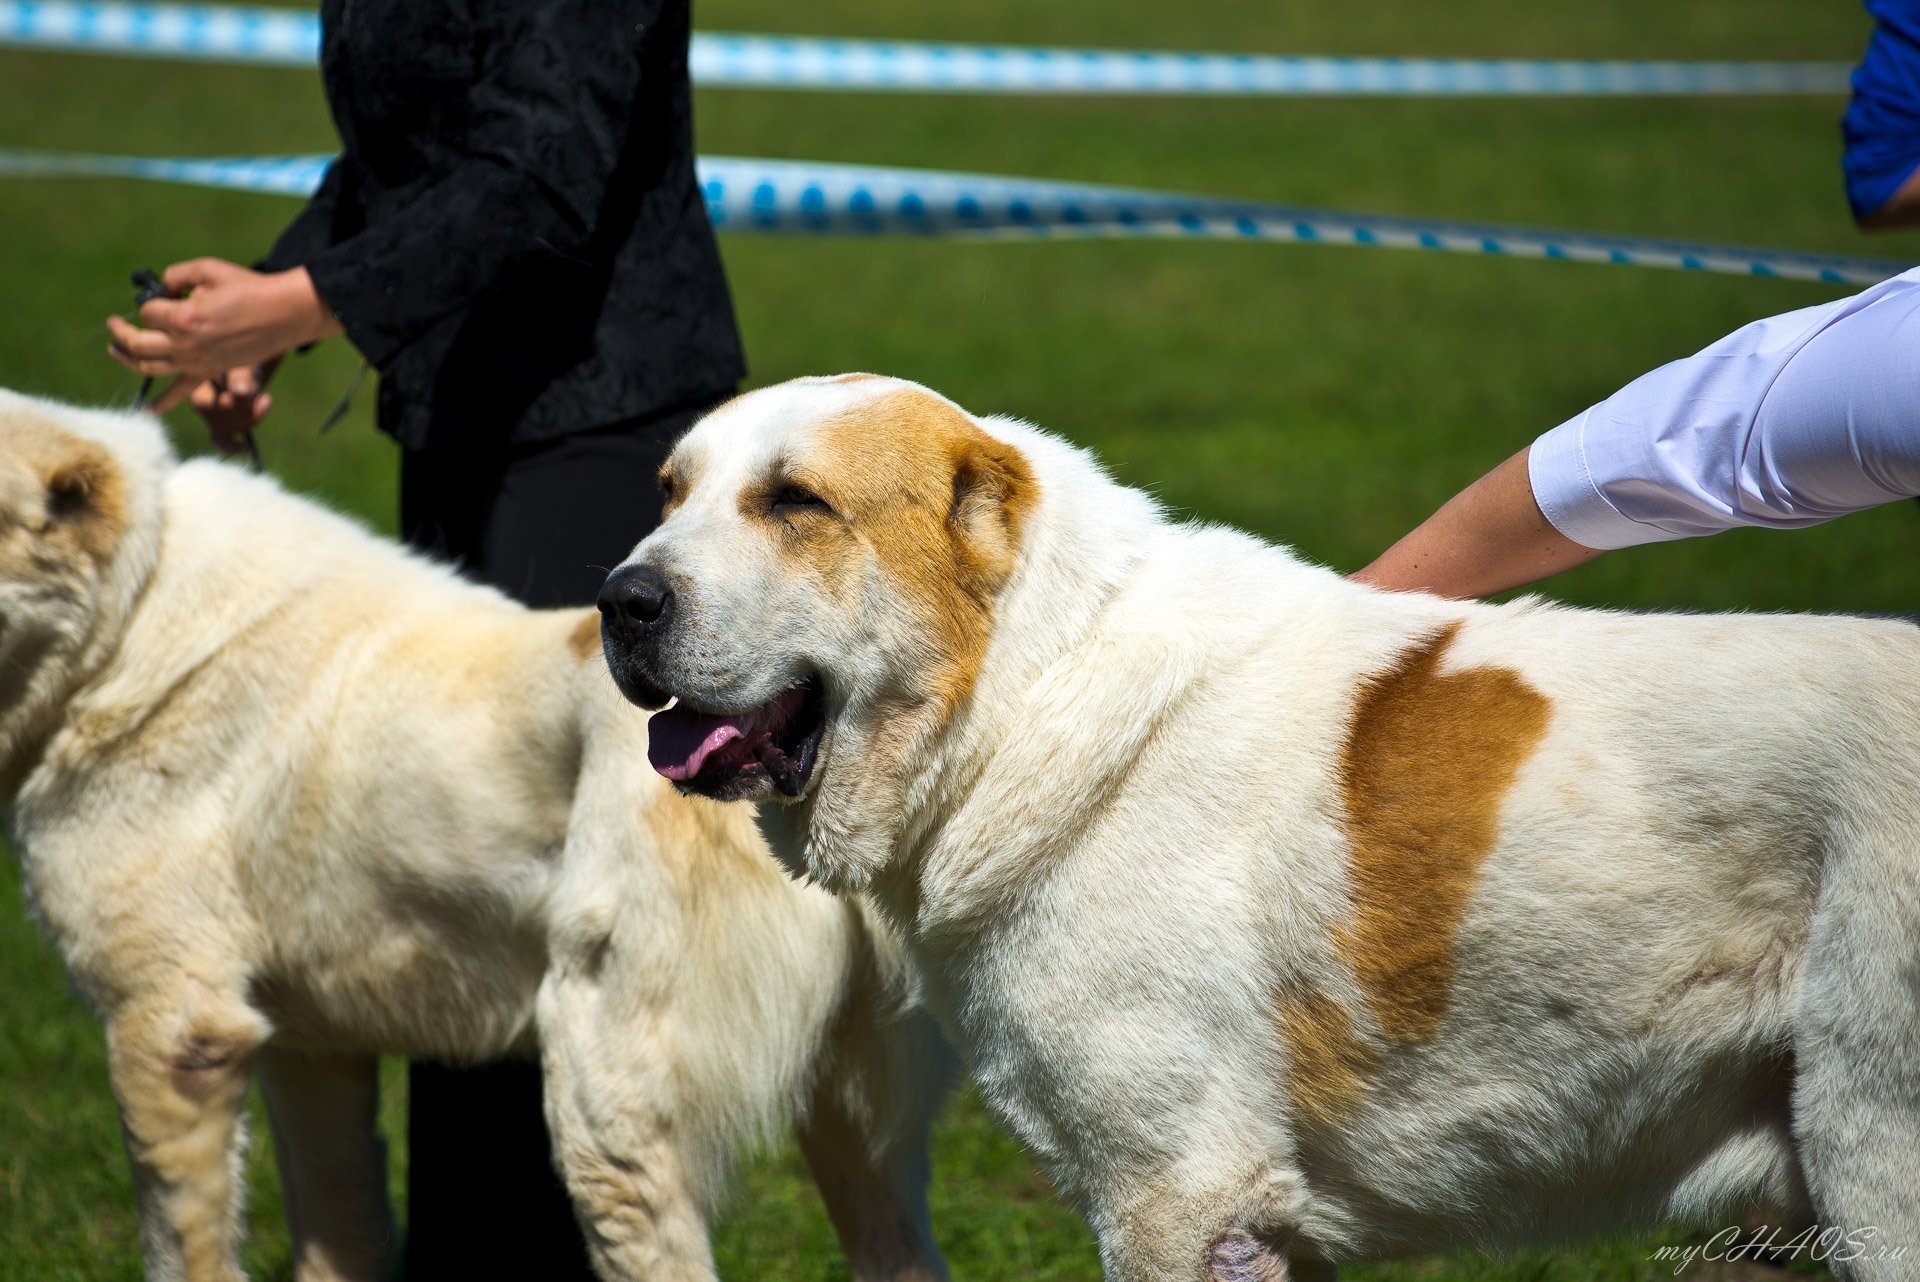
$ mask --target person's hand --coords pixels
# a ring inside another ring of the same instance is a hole
[[[145,377],[181,376],[152,403],[158,413],[183,402],[200,387],[236,368],[262,364],[293,348],[341,333],[341,327],[319,296],[305,268],[263,274],[220,259],[197,259],[168,267],[161,277],[171,297],[153,299],[140,307],[139,327],[117,316],[107,318],[113,358]]]
[[[236,367],[225,374],[205,381],[192,389],[188,400],[210,428],[214,446],[225,455],[248,453],[247,436],[261,421],[272,406],[272,397],[264,390],[281,360],[278,356],[256,365]]]

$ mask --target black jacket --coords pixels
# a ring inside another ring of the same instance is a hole
[[[687,76],[690,0],[322,0],[322,75],[343,148],[314,197],[261,264],[271,270],[304,265],[351,340],[382,374],[378,421],[404,445],[418,448],[505,445],[587,430],[713,398],[738,382],[745,368],[722,268],[693,173],[690,90]]]

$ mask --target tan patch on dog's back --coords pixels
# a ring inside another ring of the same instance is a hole
[[[1457,621],[1404,652],[1391,668],[1369,680],[1361,692],[1343,754],[1342,782],[1354,901],[1352,922],[1336,938],[1385,1034],[1400,1042],[1421,1042],[1433,1036],[1447,1010],[1454,973],[1454,942],[1481,865],[1497,841],[1501,804],[1522,766],[1546,732],[1550,702],[1509,668],[1479,667],[1441,673],[1440,662],[1460,627]]]
[[[1391,666],[1362,685],[1344,749],[1341,782],[1353,901],[1351,922],[1336,929],[1333,943],[1351,971],[1380,1030],[1392,1042],[1417,1045],[1435,1035],[1449,1005],[1454,973],[1453,946],[1480,867],[1497,840],[1500,805],[1521,767],[1544,735],[1551,709],[1548,700],[1508,668],[1478,667],[1441,674],[1439,665],[1460,627],[1457,621],[1403,652]],[[1379,1069],[1383,1046],[1357,1029],[1350,1009],[1315,986],[1281,995],[1276,1018],[1287,1051],[1289,1092],[1302,1125],[1312,1130],[1335,1127],[1350,1113]]]
[[[872,550],[889,578],[912,600],[940,659],[924,693],[943,708],[952,708],[971,690],[990,634],[993,599],[1015,565],[1023,523],[1038,499],[1038,484],[1018,449],[993,437],[953,404],[920,389],[902,388],[869,398],[824,424],[802,468],[802,479],[839,512]],[[830,576],[847,549],[800,544],[795,551]]]

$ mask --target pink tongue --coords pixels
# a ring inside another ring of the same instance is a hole
[[[695,712],[677,705],[653,715],[649,724],[649,761],[659,774],[670,780],[683,781],[695,777],[710,756],[731,741],[745,737],[747,731],[743,723],[752,714],[730,717]]]

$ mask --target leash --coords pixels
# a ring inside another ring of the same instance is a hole
[[[135,315],[147,303],[156,299],[173,297],[158,274],[147,268],[141,268],[131,274],[130,282],[135,290]],[[253,472],[265,473],[264,460],[252,430],[247,428],[240,433]],[[135,410],[145,410],[152,400],[155,380],[152,376],[145,376],[140,382],[133,404]],[[215,379],[216,385],[224,387],[220,378]]]
[[[134,311],[137,319],[138,311],[151,301],[168,296],[168,292],[158,275],[150,269],[143,268],[132,272],[131,283],[135,290]],[[132,406],[137,410],[145,409],[151,400],[155,380],[151,375],[142,378]]]
[[[364,357],[360,362],[353,377],[340,398],[318,427],[318,434],[325,436],[351,411],[353,401],[364,382],[370,363]]]

